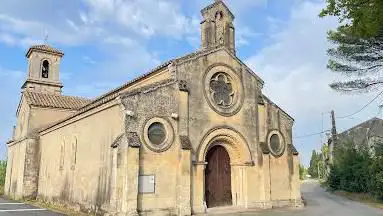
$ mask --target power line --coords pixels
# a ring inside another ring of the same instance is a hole
[[[351,114],[345,116],[337,117],[335,118],[340,119],[347,118],[352,116],[362,111],[363,110],[377,99],[377,98],[383,94],[383,91],[381,91],[381,92],[365,105],[362,108],[355,112]],[[305,138],[318,135],[323,135],[322,134],[330,131],[332,130],[326,130],[316,133],[309,134],[301,136],[293,137],[295,139]],[[323,129],[323,116],[325,113],[324,111],[322,114],[322,131]],[[321,142],[322,140],[322,136],[321,137]]]
[[[369,102],[360,109],[357,111],[351,114],[345,116],[337,117],[335,118],[340,119],[347,118],[352,116],[362,111],[363,110],[372,103],[381,95],[383,94],[383,91],[382,91]]]
[[[313,136],[317,135],[321,135],[322,134],[330,131],[331,130],[326,130],[321,132],[310,134],[309,134],[301,136],[293,137],[295,139],[304,138]]]

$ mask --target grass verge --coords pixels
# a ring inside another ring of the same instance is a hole
[[[332,193],[336,194],[337,195],[342,196],[351,200],[360,202],[376,208],[383,209],[383,201],[376,200],[375,198],[368,194],[362,193],[355,193],[343,191],[333,191]]]

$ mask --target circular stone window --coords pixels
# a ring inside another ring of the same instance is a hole
[[[151,124],[148,129],[148,137],[151,143],[155,145],[161,145],[164,141],[166,137],[166,132],[165,128],[162,123],[156,122],[152,124]]]
[[[278,131],[274,131],[269,134],[268,144],[270,152],[275,156],[280,156],[283,154],[285,146],[284,145],[283,140],[281,140],[281,136]]]
[[[156,152],[162,152],[167,150],[171,145],[172,144],[174,135],[173,134],[173,129],[170,123],[164,119],[155,117],[149,120],[146,123],[143,130],[143,139],[148,148]]]
[[[222,65],[214,66],[208,70],[204,77],[204,95],[210,107],[218,113],[224,116],[231,116],[237,113],[240,109],[242,105],[243,100],[242,87],[240,80],[238,76],[230,67]]]

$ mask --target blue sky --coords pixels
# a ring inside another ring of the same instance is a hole
[[[20,88],[26,76],[27,63],[24,55],[30,45],[42,43],[47,31],[49,44],[62,50],[66,53],[61,64],[61,79],[64,84],[63,94],[94,97],[113,88],[169,59],[194,51],[199,47],[199,35],[200,9],[214,0],[179,1],[173,0],[69,0],[65,1],[43,0],[0,0],[0,140],[1,146],[0,151],[4,157],[6,150],[5,142],[11,136],[12,127],[15,123],[15,113],[20,96]],[[357,110],[374,97],[377,92],[360,95],[345,95],[332,91],[328,86],[329,82],[341,78],[326,69],[326,50],[330,45],[326,38],[326,31],[337,27],[337,20],[333,18],[320,19],[317,15],[324,6],[324,0],[225,0],[236,16],[236,30],[238,54],[265,82],[264,92],[275,102],[295,118],[294,135],[296,137],[321,131],[330,127],[329,113],[321,114],[334,109],[339,116],[346,115]],[[293,140],[300,153],[301,161],[307,166],[312,149],[320,149],[324,136],[314,136],[307,138]],[[337,122],[339,132],[370,118],[377,116],[380,99],[352,118],[341,119]]]

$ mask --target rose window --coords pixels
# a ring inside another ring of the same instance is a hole
[[[213,76],[210,83],[211,95],[212,98],[215,103],[220,106],[227,107],[233,104],[234,92],[232,84],[227,74],[221,73],[216,74],[218,75]]]

